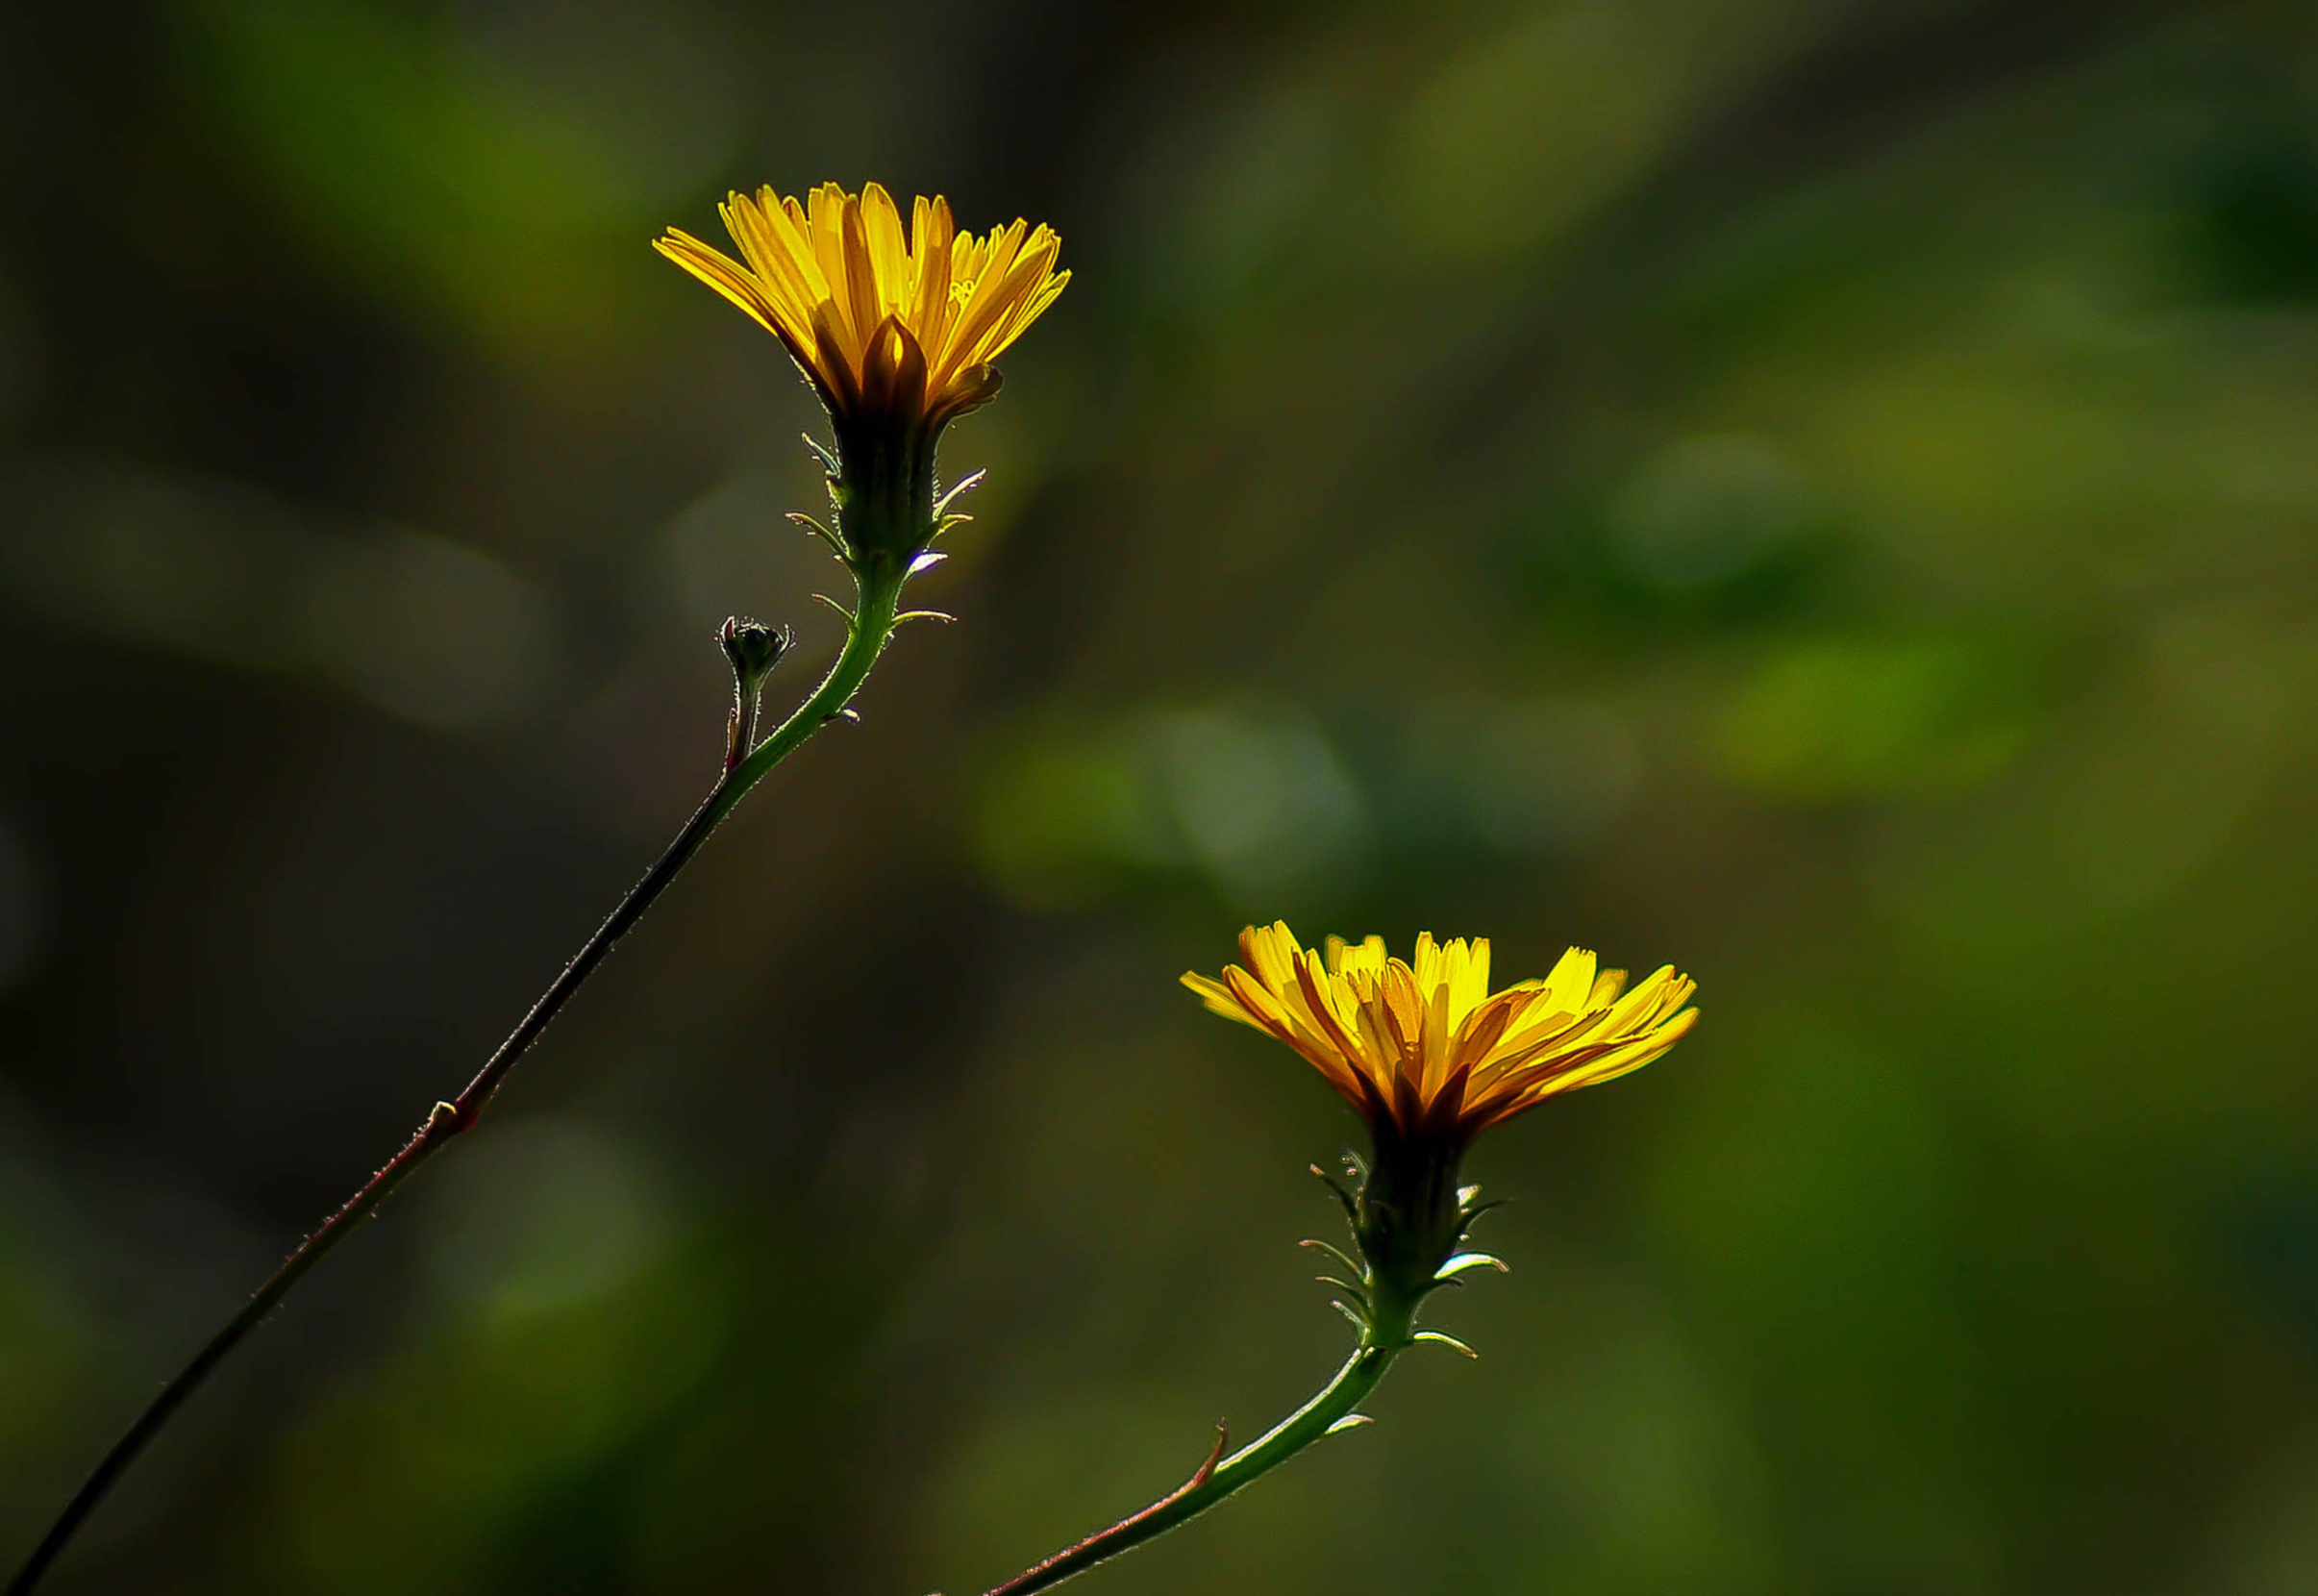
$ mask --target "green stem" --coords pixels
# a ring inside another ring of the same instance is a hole
[[[424,1162],[474,1126],[509,1073],[626,932],[636,924],[752,786],[822,727],[837,717],[856,694],[893,634],[906,565],[867,556],[853,567],[860,598],[846,644],[819,686],[785,722],[723,775],[681,831],[454,1101],[438,1103],[409,1142],[286,1260],[247,1303],[159,1393],[100,1461],[7,1588],[6,1596],[28,1596],[83,1524],[161,1430],[239,1342]]]
[[[1044,1590],[1164,1534],[1222,1502],[1326,1435],[1356,1411],[1411,1340],[1412,1304],[1406,1308],[1379,1302],[1380,1315],[1365,1328],[1358,1346],[1331,1381],[1304,1406],[1257,1441],[1219,1462],[1213,1457],[1183,1486],[1135,1514],[1058,1554],[987,1592],[985,1596],[1025,1596]]]

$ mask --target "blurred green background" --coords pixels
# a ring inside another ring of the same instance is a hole
[[[726,187],[865,180],[1059,228],[1074,287],[1009,360],[1006,397],[952,433],[948,474],[993,473],[924,598],[961,621],[905,633],[860,707],[758,794],[520,1071],[490,1124],[331,1264],[168,1434],[53,1582],[76,1592],[969,1592],[1180,1481],[1222,1413],[1251,1436],[1324,1378],[1347,1340],[1292,1243],[1332,1224],[1306,1168],[1357,1137],[1337,1101],[1285,1050],[1203,1015],[1174,977],[1223,963],[1245,918],[1323,931],[1490,935],[1508,979],[1577,942],[1700,978],[1706,1025],[1663,1063],[1491,1135],[1471,1172],[1514,1202],[1483,1233],[1514,1264],[1437,1312],[1484,1360],[1413,1356],[1354,1434],[1083,1587],[1088,1592],[2303,1591],[2318,1587],[2318,21],[2301,5],[1819,0],[755,7],[708,0],[182,0],[0,12],[0,1532],[12,1561],[145,1394],[501,1035],[706,786],[728,693],[710,629],[735,610],[799,628],[782,702],[832,653],[834,565],[778,513],[817,505],[810,398],[770,339],[645,247],[664,223],[710,235]]]

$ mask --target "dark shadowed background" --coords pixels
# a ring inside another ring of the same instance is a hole
[[[714,770],[729,688],[710,631],[735,610],[798,627],[784,707],[831,655],[838,570],[779,512],[818,507],[809,396],[770,338],[646,248],[665,223],[710,236],[727,187],[842,180],[950,195],[963,222],[1051,221],[1078,276],[945,456],[992,474],[924,597],[960,621],[904,632],[860,707],[758,793],[515,1077],[492,1120],[333,1262],[168,1434],[54,1581],[65,1592],[971,1593],[1182,1479],[1223,1413],[1250,1436],[1324,1378],[1348,1339],[1291,1243],[1332,1226],[1307,1166],[1355,1139],[1351,1117],[1285,1050],[1203,1015],[1174,977],[1223,963],[1248,917],[1323,931],[1490,935],[1504,977],[1541,973],[1566,942],[1698,976],[1706,1023],[1664,1062],[1492,1135],[1472,1172],[1508,1197],[1483,1237],[1515,1264],[1438,1310],[1483,1360],[1415,1355],[1352,1434],[1081,1589],[1266,1593],[2306,1590],[2318,1585],[2318,21],[2297,5],[1665,0],[1481,5],[749,5],[192,0],[126,11],[25,2],[0,12],[0,1550],[11,1562],[144,1396],[493,1044],[687,810]]]

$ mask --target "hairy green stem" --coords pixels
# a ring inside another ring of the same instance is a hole
[[[1218,1462],[1213,1455],[1182,1487],[1130,1517],[1044,1560],[987,1592],[985,1596],[1031,1596],[1147,1542],[1211,1509],[1333,1431],[1374,1390],[1400,1353],[1412,1343],[1413,1306],[1380,1302],[1353,1355],[1315,1396],[1259,1439]]]
[[[428,1160],[474,1126],[506,1077],[626,932],[636,924],[751,787],[817,731],[843,712],[893,634],[907,565],[895,558],[865,554],[852,565],[860,596],[844,649],[817,688],[782,725],[727,770],[675,837],[455,1100],[437,1104],[408,1143],[287,1259],[247,1303],[160,1392],[107,1453],[6,1589],[8,1596],[27,1596],[95,1509],[173,1415],[244,1337]]]

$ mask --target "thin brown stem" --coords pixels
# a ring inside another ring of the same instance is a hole
[[[785,756],[844,710],[891,635],[905,571],[872,565],[857,572],[861,600],[844,649],[813,694],[762,742],[734,760],[685,826],[454,1100],[437,1104],[405,1146],[289,1257],[246,1304],[157,1395],[103,1458],[8,1586],[6,1596],[29,1596],[69,1541],[159,1433],[231,1352],[326,1258],[430,1158],[473,1128],[512,1068],[630,929],[640,919],[750,787]]]
[[[985,1596],[1016,1596],[1044,1587],[1064,1563],[1088,1566],[1138,1541],[1150,1521],[1165,1514],[1209,1483],[1229,1443],[1229,1425],[1219,1420],[1216,1440],[1203,1463],[1183,1485],[1139,1511],[1064,1550],[989,1591]]]
[[[989,1591],[985,1596],[1034,1596],[1160,1535],[1200,1515],[1326,1436],[1366,1422],[1355,1409],[1376,1387],[1402,1350],[1412,1343],[1412,1303],[1394,1301],[1367,1324],[1353,1355],[1320,1392],[1263,1436],[1228,1458],[1220,1457],[1224,1443],[1221,1425],[1216,1450],[1185,1484],[1137,1512],[1052,1556]]]

